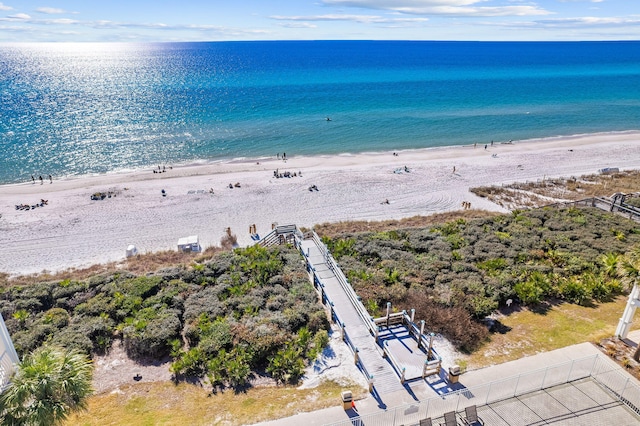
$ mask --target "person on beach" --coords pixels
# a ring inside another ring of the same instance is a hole
[[[50,174],[48,175],[50,182],[51,185],[52,183],[52,176]]]
[[[35,179],[32,173],[31,177],[32,179],[32,183],[35,184]]]
[[[488,146],[489,145],[485,144],[484,149],[486,150]]]
[[[456,171],[456,166],[453,166],[453,173],[457,172]]]
[[[43,179],[41,175],[40,174],[39,179],[41,183],[42,186],[43,183]]]

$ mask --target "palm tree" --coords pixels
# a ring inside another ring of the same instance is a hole
[[[617,266],[617,271],[618,275],[624,284],[630,289],[635,285],[640,285],[640,245],[633,248],[623,256],[620,259]]]
[[[87,398],[92,392],[91,384],[93,371],[91,361],[82,353],[72,350],[50,346],[44,346],[37,349],[25,357],[12,378],[10,385],[0,396],[0,413],[3,425],[54,425],[62,423],[70,412],[86,409]]]
[[[617,273],[618,269],[618,265],[622,257],[620,254],[614,253],[605,253],[600,258],[603,266],[604,272],[608,277],[614,277]]]

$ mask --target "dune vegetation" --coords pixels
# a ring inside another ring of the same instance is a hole
[[[622,255],[640,243],[640,230],[637,223],[597,209],[572,207],[564,209],[546,208],[522,211],[470,220],[460,218],[428,228],[412,228],[353,233],[346,232],[332,237],[325,236],[324,240],[372,315],[382,314],[388,300],[398,310],[416,308],[416,319],[425,319],[428,330],[442,333],[463,351],[472,352],[484,342],[494,321],[485,319],[509,301],[543,310],[549,301],[562,301],[582,305],[611,300],[627,289],[617,278],[616,266]]]
[[[231,250],[213,249],[202,255],[149,254],[115,265],[27,277],[5,278],[0,291],[0,309],[19,354],[24,355],[48,343],[76,349],[92,356],[108,352],[117,339],[132,360],[167,359],[176,382],[174,402],[156,409],[136,411],[135,421],[154,419],[173,405],[182,407],[195,391],[202,398],[215,398],[221,402],[233,394],[223,411],[235,419],[234,408],[260,398],[277,405],[278,395],[298,391],[284,385],[275,392],[249,386],[256,374],[282,384],[295,384],[307,366],[329,341],[327,315],[310,283],[301,256],[293,247],[253,247]],[[600,336],[625,305],[623,297],[630,283],[618,278],[618,266],[626,254],[640,246],[640,227],[633,221],[594,208],[545,208],[501,214],[472,211],[445,214],[436,218],[412,218],[398,221],[325,224],[316,227],[372,316],[382,315],[388,301],[397,310],[416,308],[416,320],[425,319],[427,330],[441,333],[463,351],[472,354],[468,362],[480,365],[490,352],[494,360],[503,361]],[[125,385],[121,395],[101,394],[89,401],[90,412],[73,419],[84,424],[97,424],[118,414],[122,401],[111,407],[114,401],[133,397],[144,387],[169,393],[166,382]],[[323,383],[320,398],[306,408],[327,407],[340,389],[335,383]],[[270,416],[246,413],[243,422],[292,414],[297,408],[289,407]],[[548,333],[536,333],[541,313],[549,324]],[[590,318],[589,324],[577,329],[571,318]],[[213,414],[209,409],[192,419],[197,423]],[[193,377],[210,391],[191,385]],[[584,309],[604,305],[596,314]]]
[[[265,370],[279,382],[295,382],[304,370],[305,360],[313,359],[328,341],[326,315],[309,280],[299,254],[290,247],[265,248],[254,246],[248,248],[221,252],[205,263],[194,263],[187,267],[174,267],[161,269],[151,274],[138,275],[123,271],[95,275],[85,280],[62,280],[4,287],[0,294],[0,309],[19,355],[25,354],[46,343],[77,349],[88,354],[107,352],[115,339],[121,339],[128,356],[133,359],[159,359],[169,355],[173,361],[171,368],[177,379],[188,376],[207,377],[212,385],[241,387],[247,384],[254,370]]]

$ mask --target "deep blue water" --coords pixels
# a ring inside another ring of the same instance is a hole
[[[155,44],[32,44],[0,45],[0,183],[27,181],[31,175],[76,175],[206,160],[269,156],[285,151],[288,156],[390,150],[536,138],[572,134],[640,129],[640,42],[508,42],[280,41]]]

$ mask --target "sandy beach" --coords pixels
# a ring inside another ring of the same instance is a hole
[[[275,157],[173,167],[156,174],[150,169],[94,176],[39,181],[0,186],[0,271],[15,274],[52,271],[124,259],[126,246],[134,244],[141,253],[177,248],[178,238],[197,234],[203,247],[218,245],[228,226],[235,233],[241,246],[253,244],[248,228],[255,223],[258,234],[263,235],[270,231],[273,224],[292,224],[308,227],[325,222],[392,219],[459,210],[463,201],[471,202],[471,208],[501,211],[500,207],[468,192],[469,187],[595,173],[604,166],[630,170],[640,167],[640,132],[616,133],[562,137],[531,141],[441,148],[351,155],[304,157],[289,155],[286,161]],[[15,205],[39,203],[41,199],[48,200],[47,205],[28,210],[16,210]],[[95,192],[111,192],[112,196],[99,200],[90,200]],[[297,176],[278,178],[273,175],[275,170]],[[308,190],[314,184],[318,190]]]

